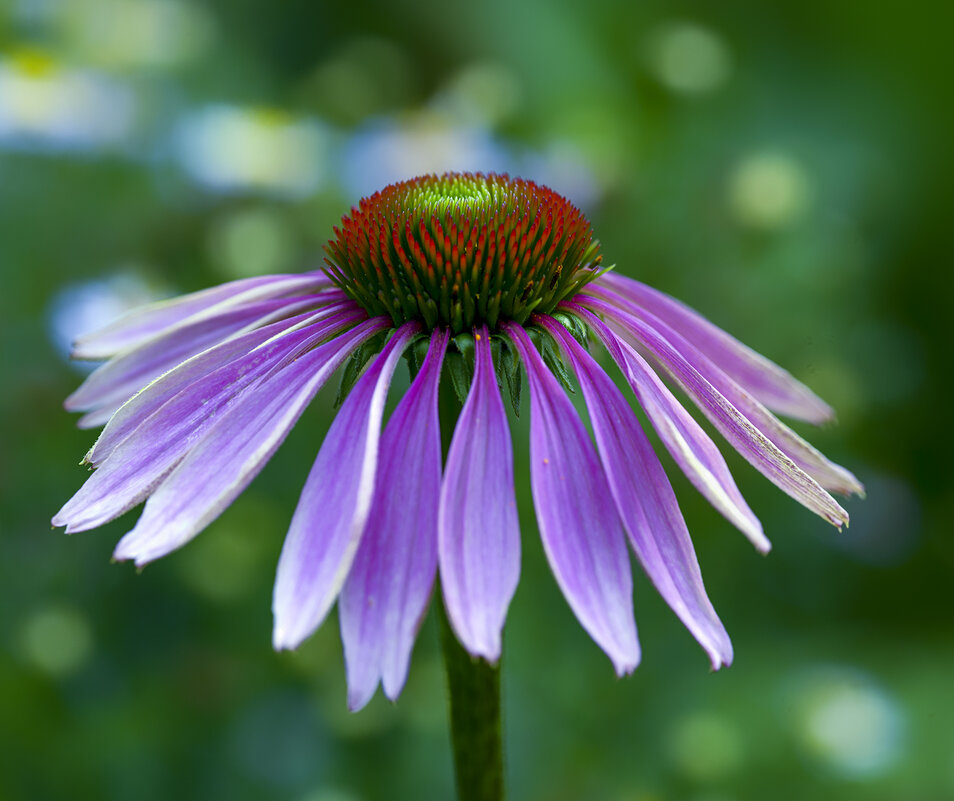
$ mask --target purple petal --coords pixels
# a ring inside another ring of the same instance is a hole
[[[310,401],[327,379],[362,342],[389,324],[384,318],[373,318],[335,340],[309,351],[285,367],[272,373],[222,415],[151,496],[136,527],[121,540],[113,556],[118,559],[134,559],[140,566],[166,554],[187,542],[219,515],[244,489],[271,457]]]
[[[433,331],[428,354],[416,378],[391,417],[382,436],[374,496],[367,525],[339,599],[339,615],[348,679],[348,704],[353,711],[362,708],[372,696],[380,678],[387,696],[396,700],[405,683],[416,633],[428,606],[437,566],[437,518],[441,477],[441,441],[437,403],[442,363],[449,336],[446,331]]]
[[[190,357],[232,336],[298,313],[303,305],[314,306],[314,302],[279,299],[265,301],[179,326],[167,333],[156,337],[141,346],[120,354],[95,370],[73,394],[68,397],[64,405],[69,410],[95,410],[78,421],[81,427],[91,427],[105,423],[117,409],[151,381]]]
[[[643,311],[640,318],[671,345],[702,375],[758,430],[801,469],[826,489],[844,494],[863,494],[863,487],[854,475],[844,468],[832,462],[777,418],[760,402],[724,372],[697,348],[664,322]],[[603,290],[599,293],[612,302],[619,299],[626,313],[635,314],[638,308],[632,304],[611,294],[605,295]]]
[[[341,321],[358,322],[364,317],[352,303],[331,305],[317,312],[306,313],[237,335],[186,360],[148,385],[117,410],[110,419],[85,460],[95,465],[102,463],[116,447],[156,410],[186,387],[211,374],[217,369],[267,343],[273,338],[281,340],[296,329],[306,327],[311,331],[314,324],[324,320],[329,324],[323,327],[330,334],[339,330]]]
[[[239,305],[321,289],[331,283],[325,274],[316,272],[299,275],[270,275],[239,280],[208,289],[148,305],[132,311],[117,321],[99,330],[78,338],[74,344],[74,358],[98,360],[107,358],[138,345],[167,330],[186,321],[194,321],[207,314],[218,314]]]
[[[276,649],[295,648],[320,625],[344,583],[366,525],[373,495],[382,415],[393,372],[407,345],[420,329],[420,324],[411,322],[400,327],[348,395],[326,436],[302,493],[279,561],[273,600],[275,623],[273,641]]]
[[[162,403],[138,425],[132,433],[117,444],[111,454],[53,519],[54,526],[66,525],[68,533],[94,528],[125,513],[146,498],[204,436],[207,431],[245,393],[271,371],[281,366],[285,360],[360,319],[340,320],[332,319],[285,333],[265,345],[210,372]],[[152,390],[147,390],[136,398],[145,397]]]
[[[449,451],[441,491],[438,533],[440,571],[444,602],[450,622],[459,639],[471,654],[496,662],[501,653],[501,634],[509,604],[518,584],[520,569],[520,543],[514,484],[511,439],[505,411],[497,385],[487,329],[483,328],[476,335],[476,369],[469,395],[459,417]]]
[[[632,579],[625,539],[607,480],[592,443],[573,406],[532,345],[527,334],[517,324],[505,323],[502,327],[516,347],[528,373],[531,398],[531,482],[538,523],[547,557],[560,587],[581,624],[608,655],[620,675],[633,671],[640,659],[632,602]]]
[[[615,306],[593,297],[578,295],[577,301],[602,314],[628,338],[646,348],[685,390],[712,423],[744,458],[778,487],[808,508],[839,528],[848,521],[848,514],[816,481],[799,467],[760,431],[693,366],[682,353],[650,326]]]
[[[640,355],[624,341],[618,338],[601,319],[576,303],[565,303],[566,307],[581,318],[595,332],[626,377],[640,405],[646,413],[663,443],[685,475],[705,498],[749,539],[760,552],[768,552],[771,546],[759,522],[743,498],[719,450],[702,428],[683,407]]]
[[[779,413],[814,423],[820,423],[834,418],[834,410],[806,386],[794,378],[790,373],[742,343],[686,305],[668,295],[637,281],[612,273],[605,273],[599,281],[610,287],[658,319],[669,325],[702,352],[718,367],[769,408]]]
[[[637,557],[659,592],[708,654],[714,670],[732,661],[732,647],[727,634],[707,596],[691,539],[668,478],[630,407],[613,382],[592,358],[561,325],[551,318],[540,316],[533,319],[551,333],[568,356],[577,375],[589,413],[600,454],[617,507]]]

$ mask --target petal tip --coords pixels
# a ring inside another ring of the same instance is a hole
[[[347,708],[350,713],[356,713],[362,710],[370,701],[374,695],[375,687],[370,692],[362,691],[360,692],[349,689],[347,697]]]
[[[710,662],[710,666],[711,672],[717,672],[723,668],[727,668],[731,667],[734,658],[733,647],[727,637],[721,640],[716,647],[707,650]]]
[[[631,646],[620,652],[615,654],[608,654],[614,666],[617,677],[621,678],[634,672],[641,662],[641,651],[637,643],[635,647]]]
[[[630,660],[622,661],[614,660],[614,669],[618,678],[623,678],[633,673],[639,665],[639,660],[634,661]]]
[[[357,698],[352,698],[350,694],[348,696],[348,710],[352,715],[360,711],[366,707],[371,699]]]
[[[745,518],[739,521],[731,520],[743,533],[753,546],[757,552],[763,555],[767,554],[772,550],[772,546],[771,542],[764,533],[761,523],[753,517],[749,518]]]
[[[97,521],[79,516],[74,512],[68,511],[63,511],[67,508],[65,507],[50,521],[54,527],[65,527],[64,534],[71,534],[86,531],[98,526]]]
[[[288,632],[276,628],[273,633],[272,641],[273,649],[278,652],[294,650],[299,643],[288,636]]]
[[[838,510],[839,514],[832,515],[829,519],[829,522],[841,532],[843,527],[847,529],[850,525],[850,518],[848,513],[838,505]]]
[[[385,680],[382,683],[382,688],[386,697],[393,703],[396,703],[403,690],[406,683],[407,676],[406,672],[401,678],[392,684]]]
[[[494,668],[498,667],[501,656],[502,649],[499,639],[496,644],[488,644],[477,652],[468,650],[469,653],[476,659],[480,659],[484,661]]]
[[[273,612],[275,619],[272,638],[273,649],[276,651],[288,651],[297,649],[306,638],[309,634],[300,632],[300,627],[293,625],[294,621],[283,619],[287,617],[276,609]]]
[[[791,411],[789,415],[805,421],[816,426],[832,426],[838,424],[837,414],[834,408],[809,390],[810,397],[806,398],[799,408]]]
[[[500,659],[502,651],[502,640],[499,632],[480,632],[464,631],[463,627],[458,627],[450,618],[453,632],[455,637],[460,644],[474,660],[481,659],[495,667]]]
[[[135,558],[130,555],[126,553],[120,551],[118,547],[114,551],[111,557],[111,561],[114,563],[119,563],[133,560]]]
[[[850,481],[846,484],[845,493],[848,497],[854,495],[861,499],[866,499],[866,491],[864,485],[854,475],[847,471]]]
[[[473,642],[469,644],[459,640],[464,648],[472,658],[474,660],[482,660],[491,666],[496,667],[500,660],[502,648],[499,636],[498,638],[483,641],[479,643]]]
[[[287,650],[295,650],[314,633],[324,620],[324,614],[315,623],[311,622],[312,618],[305,619],[299,614],[295,614],[295,610],[290,608],[288,603],[279,604],[276,600],[273,604],[274,625],[273,630],[273,648],[278,651]]]
[[[148,564],[163,555],[157,554],[151,551],[146,546],[138,546],[134,540],[130,540],[131,532],[120,540],[113,552],[112,557],[113,561],[118,562],[132,561],[137,569],[141,570]]]

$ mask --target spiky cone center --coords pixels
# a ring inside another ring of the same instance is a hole
[[[430,175],[394,184],[366,198],[346,216],[327,245],[327,272],[334,282],[372,315],[389,315],[396,324],[419,319],[429,329],[448,326],[455,335],[485,324],[493,332],[503,320],[524,324],[533,312],[547,313],[595,277],[600,259],[598,242],[593,239],[589,222],[566,198],[531,181],[494,174],[449,173],[441,176]]]

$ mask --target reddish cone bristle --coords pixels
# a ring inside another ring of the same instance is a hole
[[[430,328],[447,325],[456,333],[484,323],[494,330],[500,320],[524,323],[532,312],[548,312],[595,277],[599,246],[592,236],[589,222],[569,201],[547,188],[529,181],[490,174],[451,173],[440,176],[426,176],[392,185],[365,199],[345,217],[326,247],[329,276],[372,315],[389,315],[396,324],[415,318]]]

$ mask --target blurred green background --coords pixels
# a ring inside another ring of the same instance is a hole
[[[361,714],[348,714],[336,622],[331,620],[296,654],[274,654],[270,646],[270,592],[277,557],[297,496],[331,415],[332,394],[322,395],[251,489],[193,544],[143,571],[110,563],[111,550],[137,514],[72,539],[50,530],[49,518],[84,480],[77,462],[93,441],[60,406],[84,372],[65,357],[69,338],[143,301],[261,272],[313,268],[332,226],[357,198],[395,179],[446,169],[506,170],[550,185],[573,199],[593,220],[607,263],[680,297],[801,377],[838,409],[840,424],[809,433],[814,443],[865,481],[869,499],[849,502],[852,528],[840,535],[771,487],[733,454],[729,463],[776,548],[763,559],[671,469],[712,597],[736,645],[736,665],[712,675],[705,656],[638,573],[635,601],[645,659],[635,675],[622,681],[571,616],[545,564],[533,523],[526,464],[526,412],[514,429],[525,565],[506,629],[504,675],[510,783],[513,799],[744,801],[803,798],[928,801],[954,797],[954,641],[951,636],[952,486],[946,374],[950,361],[951,15],[937,16],[944,4],[625,2],[305,2],[145,0],[3,0],[0,4],[0,426],[0,799],[287,799],[294,801],[450,798],[452,783],[435,620],[422,627],[407,688],[396,706],[379,697]]]

